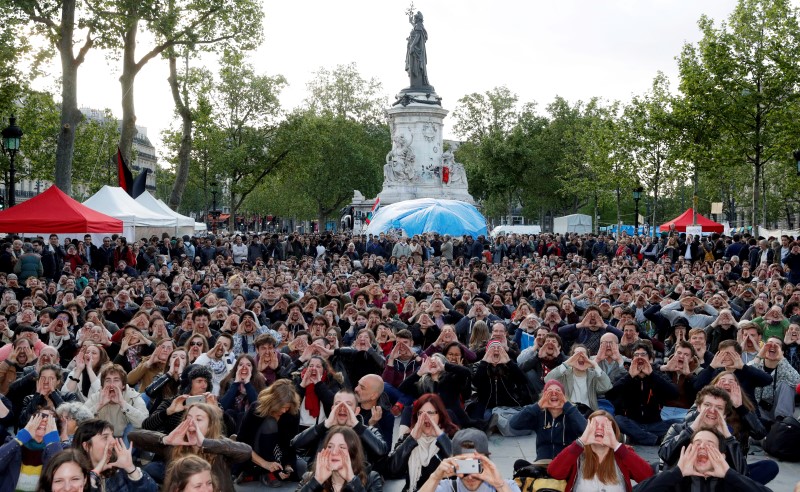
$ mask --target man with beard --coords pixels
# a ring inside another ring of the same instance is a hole
[[[375,374],[369,374],[364,376],[359,380],[354,390],[358,401],[359,411],[357,417],[364,425],[377,428],[381,436],[386,444],[392,442],[392,438],[394,425],[394,417],[388,409],[389,401],[384,392],[384,383],[381,377]]]
[[[622,336],[622,332],[615,328],[605,323],[602,318],[600,310],[595,306],[588,306],[584,312],[584,315],[580,323],[567,325],[559,328],[558,333],[561,337],[567,350],[571,347],[572,343],[578,343],[587,347],[590,355],[594,355],[599,351],[600,339],[605,333],[612,333],[619,338]]]
[[[545,384],[545,378],[549,372],[560,365],[567,358],[562,354],[561,347],[561,339],[556,333],[546,333],[543,337],[542,343],[533,355],[520,364],[519,368],[525,375],[530,385],[534,397],[538,396]]]
[[[330,414],[326,420],[308,428],[293,438],[291,442],[292,446],[299,449],[305,449],[309,455],[315,456],[321,447],[330,428],[334,426],[346,426],[352,428],[360,438],[368,461],[373,465],[387,455],[389,447],[375,427],[369,427],[356,417],[361,412],[356,395],[350,390],[342,389],[335,394]]]
[[[714,429],[701,429],[693,434],[690,444],[680,450],[680,456],[675,467],[667,471],[659,473],[640,483],[634,488],[632,492],[657,491],[691,492],[700,490],[712,492],[769,492],[769,489],[731,468],[725,459],[724,450],[725,437]]]
[[[673,422],[661,420],[661,407],[665,402],[678,397],[678,388],[663,375],[653,368],[654,353],[651,344],[641,341],[634,346],[633,357],[628,374],[623,375],[606,394],[607,398],[615,404],[615,419],[621,432],[629,436],[632,443],[651,445],[657,444]]]
[[[552,332],[557,333],[559,328],[566,325],[562,319],[558,306],[554,303],[549,303],[545,305],[542,325]]]

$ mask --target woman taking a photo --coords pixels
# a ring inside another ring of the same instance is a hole
[[[346,489],[350,492],[382,492],[384,480],[376,471],[367,472],[364,466],[366,462],[360,439],[352,428],[345,426],[334,426],[329,430],[323,443],[322,449],[317,455],[311,469],[312,478],[300,488],[300,492],[341,492]]]
[[[449,415],[440,397],[434,394],[425,394],[415,401],[412,411],[411,432],[399,441],[396,447],[389,457],[389,469],[391,473],[397,476],[404,474],[407,481],[402,492],[413,492],[419,489],[436,469],[442,460],[452,455],[452,445],[451,438],[459,428],[450,419]]]
[[[594,492],[600,490],[621,490],[623,485],[627,492],[632,491],[631,480],[641,482],[653,475],[653,468],[631,448],[619,442],[620,431],[613,417],[607,411],[599,410],[590,415],[586,428],[581,436],[557,455],[548,466],[548,472],[552,478],[568,481],[565,492]]]

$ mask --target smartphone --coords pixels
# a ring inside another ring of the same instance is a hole
[[[456,462],[456,474],[462,475],[477,474],[483,472],[482,464],[480,459],[457,459]]]
[[[199,403],[206,403],[206,397],[203,395],[200,395],[196,396],[189,396],[185,401],[185,406],[188,406],[192,404]]]

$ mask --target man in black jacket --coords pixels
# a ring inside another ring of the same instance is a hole
[[[606,393],[606,397],[614,403],[616,412],[615,419],[621,431],[630,437],[630,442],[652,446],[658,443],[674,421],[663,421],[661,417],[661,407],[665,402],[678,397],[678,388],[667,378],[653,367],[654,353],[651,345],[643,340],[635,344],[632,351],[633,358],[628,372],[615,382],[613,389]]]

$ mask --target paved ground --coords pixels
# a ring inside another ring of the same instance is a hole
[[[509,438],[494,434],[490,439],[491,459],[498,465],[500,470],[506,477],[511,478],[513,470],[513,463],[518,459],[535,460],[535,436],[528,436]],[[777,478],[767,486],[775,492],[792,492],[796,483],[800,480],[800,463],[779,462],[780,472]],[[658,460],[656,447],[642,446],[634,446],[638,454],[648,461],[653,462]],[[384,488],[385,492],[401,492],[404,482],[400,480],[388,480]],[[255,483],[237,486],[237,491],[244,492],[250,492],[257,489],[263,490],[262,485]],[[756,453],[749,456],[748,461],[756,461],[766,458],[756,447]],[[275,489],[282,492],[292,491],[296,488],[296,484]]]

